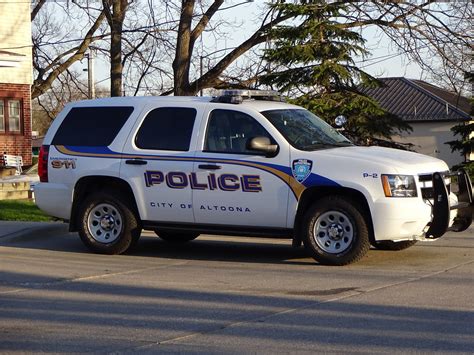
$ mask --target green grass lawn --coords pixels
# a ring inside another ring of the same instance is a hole
[[[32,201],[26,200],[0,200],[0,220],[15,221],[52,221],[53,219],[42,212]]]

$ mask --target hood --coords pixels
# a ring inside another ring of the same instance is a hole
[[[446,171],[449,169],[446,163],[442,160],[425,155],[413,152],[396,149],[372,146],[374,147],[349,146],[319,151],[335,158],[341,158],[353,160],[358,160],[362,162],[370,162],[394,169],[399,173],[408,173],[412,174],[429,173],[437,171]]]

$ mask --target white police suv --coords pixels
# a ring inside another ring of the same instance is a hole
[[[448,229],[460,231],[470,227],[473,212],[472,183],[464,171],[450,173],[444,161],[415,153],[378,147],[360,147],[353,144],[329,125],[305,109],[281,102],[273,92],[250,91],[228,91],[215,98],[191,97],[119,97],[77,102],[67,105],[54,121],[45,138],[40,154],[39,173],[41,182],[35,188],[36,201],[39,207],[50,215],[69,221],[71,231],[78,231],[83,242],[94,252],[116,254],[125,252],[138,241],[142,229],[153,230],[164,240],[172,242],[191,241],[201,233],[214,234],[285,237],[292,238],[294,247],[303,244],[315,259],[325,264],[344,265],[361,259],[373,244],[375,248],[397,250],[406,248],[421,240],[440,238]],[[456,196],[450,191],[452,177],[457,177],[459,191]]]

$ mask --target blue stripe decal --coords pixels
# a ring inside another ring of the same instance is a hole
[[[90,147],[84,146],[65,146],[67,149],[75,152],[87,154],[91,154],[90,158],[91,157],[94,157],[94,154],[112,154],[117,155],[117,158],[121,158],[122,154],[115,152],[111,150],[107,147],[99,146],[94,146]]]
[[[289,177],[289,179],[294,179],[291,168],[290,167],[273,164],[252,161],[223,158],[201,157],[195,157],[175,155],[170,156],[164,155],[137,154],[121,153],[115,152],[106,147],[63,146],[71,153],[61,153],[75,156],[74,153],[79,153],[76,155],[93,158],[111,158],[124,159],[136,157],[142,157],[145,159],[161,161],[181,161],[193,163],[196,162],[212,162],[225,164],[246,166],[265,171],[281,179],[288,185],[289,181],[284,181],[281,176],[279,176],[263,168],[265,167],[272,168],[281,172]],[[306,179],[302,185],[306,188],[316,186],[340,186],[337,182],[320,175],[311,172],[311,175]],[[249,166],[245,164],[253,164],[263,166],[260,168],[257,166]],[[105,157],[102,155],[108,155]],[[56,147],[56,149],[61,150]]]
[[[303,183],[304,187],[321,186],[341,186],[336,182],[323,176],[312,173],[311,174]]]

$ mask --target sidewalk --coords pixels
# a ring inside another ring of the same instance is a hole
[[[39,182],[39,177],[36,175],[11,175],[13,176],[0,177],[0,182],[6,182],[10,183],[15,182],[26,182],[35,183]]]
[[[58,233],[67,233],[68,229],[68,224],[61,222],[34,222],[12,221],[0,221],[0,242],[8,239],[20,237],[39,232],[47,234]]]

